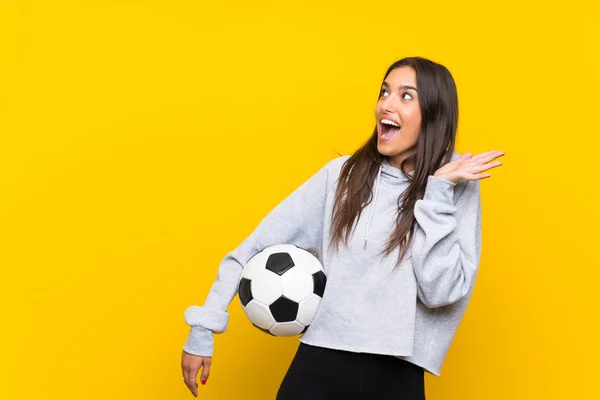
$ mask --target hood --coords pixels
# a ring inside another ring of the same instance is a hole
[[[367,222],[364,243],[364,250],[367,246],[370,225],[374,214],[374,212],[377,201],[382,180],[389,184],[396,185],[401,185],[405,184],[410,180],[402,172],[399,168],[394,167],[389,164],[387,157],[382,157],[377,175],[376,177],[374,190],[373,201]],[[413,170],[407,174],[412,177],[415,171]]]
[[[382,157],[375,183],[373,202],[367,223],[364,244],[364,248],[366,249],[368,240],[369,230],[379,192],[380,185],[382,180],[393,185],[401,185],[406,184],[409,180],[399,168],[394,167],[389,164],[387,157]],[[460,157],[460,153],[454,151],[451,159],[452,161]],[[407,174],[411,177],[414,177],[414,169]]]

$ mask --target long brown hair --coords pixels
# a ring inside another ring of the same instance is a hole
[[[388,69],[383,79],[384,81],[391,71],[397,68],[407,66],[415,70],[419,95],[419,103],[421,111],[421,124],[415,153],[402,162],[401,171],[410,181],[409,187],[399,196],[396,226],[381,254],[388,256],[396,247],[400,249],[398,263],[402,260],[413,239],[413,227],[416,222],[413,209],[417,200],[423,198],[428,176],[433,175],[438,168],[451,160],[454,149],[458,119],[458,105],[456,85],[452,76],[446,67],[421,57],[408,57],[395,62]],[[331,245],[338,249],[341,241],[347,246],[350,236],[363,210],[372,200],[374,181],[383,158],[377,149],[377,127],[364,145],[355,152],[345,163],[341,170],[336,191],[333,213]],[[414,164],[415,169],[412,177],[403,171],[406,163]]]

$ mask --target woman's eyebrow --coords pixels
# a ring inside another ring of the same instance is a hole
[[[401,90],[406,90],[408,89],[413,90],[417,92],[418,92],[417,88],[414,87],[409,85],[402,85],[397,88]],[[389,84],[387,82],[383,82],[382,86],[388,88],[389,88]]]
[[[406,85],[399,86],[399,89],[403,89],[407,90],[405,89],[410,89],[415,91],[418,92],[416,88],[412,86],[407,85]]]

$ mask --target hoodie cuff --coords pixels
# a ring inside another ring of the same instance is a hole
[[[195,306],[189,306],[184,313],[185,322],[192,327],[201,327],[217,333],[223,333],[226,329],[228,324],[229,314],[224,311],[209,309],[205,307]]]
[[[424,195],[423,200],[427,200],[432,201],[438,203],[443,203],[455,206],[454,205],[454,188],[456,185],[456,183],[440,178],[430,175],[427,182],[426,189]]]
[[[213,353],[214,343],[214,339],[212,331],[204,328],[198,327],[192,327],[189,333],[185,344],[184,345],[183,350],[188,353],[198,356],[207,357],[212,357]]]

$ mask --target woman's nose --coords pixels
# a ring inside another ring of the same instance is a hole
[[[382,106],[384,111],[391,112],[393,109],[394,102],[392,94],[384,99]]]

